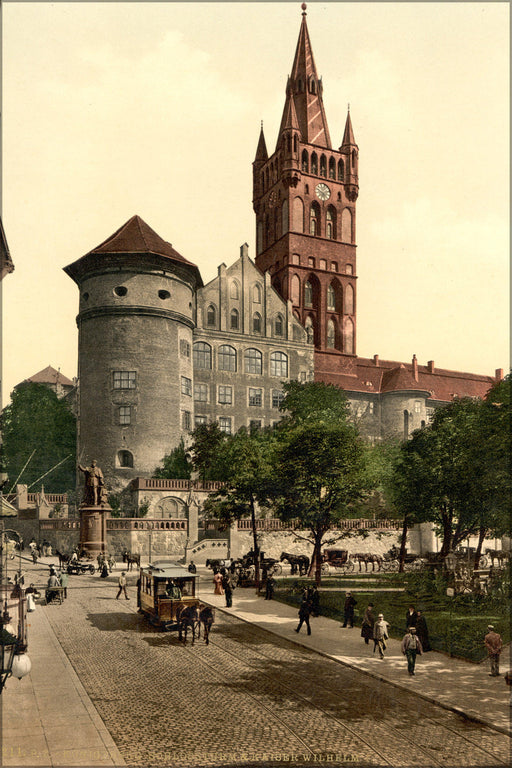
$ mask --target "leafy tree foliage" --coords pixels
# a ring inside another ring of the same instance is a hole
[[[192,463],[185,448],[183,438],[181,438],[179,445],[163,458],[162,465],[156,468],[153,475],[155,478],[170,479],[190,479],[192,474]]]
[[[271,455],[272,431],[249,431],[242,427],[235,435],[227,437],[220,446],[218,459],[225,469],[225,485],[207,498],[204,505],[205,512],[219,520],[227,527],[234,521],[250,515],[253,538],[253,549],[255,556],[255,579],[257,589],[260,581],[259,566],[259,546],[256,527],[256,505],[266,503],[272,470],[270,462]]]
[[[11,402],[3,411],[1,417],[1,426],[3,439],[2,454],[2,469],[9,475],[8,490],[16,481],[20,474],[19,481],[31,487],[41,480],[46,490],[53,493],[62,493],[74,488],[76,484],[76,420],[65,400],[60,400],[52,390],[43,384],[33,383],[24,383],[15,388],[11,396]]]
[[[350,504],[361,496],[363,484],[364,450],[356,429],[348,420],[347,400],[343,392],[334,386],[314,382],[303,384],[293,382],[285,386],[286,395],[281,407],[290,414],[276,429],[277,440],[273,449],[273,479],[267,495],[272,499],[277,516],[286,521],[295,521],[297,529],[309,529],[314,545],[312,563],[317,583],[321,581],[321,550],[325,535],[341,518],[350,514]]]
[[[193,468],[198,474],[203,484],[207,481],[212,480],[223,480],[228,478],[229,474],[229,469],[226,465],[225,458],[225,453],[222,449],[223,444],[226,440],[227,434],[221,431],[217,422],[213,422],[208,424],[198,426],[192,433],[192,444],[190,450]]]
[[[510,379],[493,388],[484,402],[467,398],[456,400],[436,412],[430,425],[414,433],[409,441],[403,443],[395,464],[393,479],[394,502],[404,517],[405,526],[418,522],[433,522],[442,535],[441,555],[444,556],[470,535],[479,535],[481,544],[488,532],[498,536],[506,532],[510,484],[509,469]]]

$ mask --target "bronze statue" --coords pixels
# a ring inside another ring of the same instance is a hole
[[[85,474],[85,481],[83,503],[87,506],[99,506],[103,500],[104,479],[102,470],[97,465],[96,460],[93,460],[90,467],[83,467],[78,464],[78,469]]]

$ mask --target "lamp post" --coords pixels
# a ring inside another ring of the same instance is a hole
[[[21,560],[17,583],[15,587],[15,595],[18,601],[18,626],[16,631],[11,623],[11,618],[8,611],[7,594],[11,587],[8,582],[7,568],[8,564],[8,556],[6,542],[6,533],[12,533],[17,536],[21,552],[21,537],[16,531],[4,530],[3,521],[0,521],[0,554],[1,586],[4,602],[4,609],[1,619],[0,642],[0,659],[1,663],[0,678],[0,696],[2,692],[8,677],[13,676],[20,679],[31,671],[31,662],[26,652],[27,645],[25,635],[25,616],[24,612],[25,600],[19,581],[21,580]]]
[[[455,596],[455,570],[457,563],[457,556],[451,551],[445,556],[444,561],[445,567],[449,575],[450,586],[447,586],[446,593],[449,598],[449,640],[448,647],[450,658],[452,655],[452,620],[453,600]]]

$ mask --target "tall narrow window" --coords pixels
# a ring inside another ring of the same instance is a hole
[[[325,155],[322,155],[320,159],[320,175],[326,178],[327,174],[327,163]]]
[[[336,311],[336,296],[334,288],[332,285],[329,285],[327,291],[327,309],[330,311]]]
[[[300,280],[297,275],[293,275],[291,281],[291,297],[292,303],[296,305],[300,305]]]
[[[343,242],[352,243],[352,214],[349,208],[344,208],[342,214],[341,224],[342,228],[342,238]]]
[[[345,293],[345,314],[350,314],[348,315],[354,314],[354,291],[353,286],[349,284],[346,288]]]
[[[239,314],[238,310],[234,309],[233,309],[230,314],[230,326],[231,330],[238,330],[239,328]]]
[[[311,172],[314,176],[318,174],[318,161],[316,153],[311,154]]]
[[[129,468],[133,468],[133,455],[130,451],[126,450],[120,450],[118,453],[118,461],[120,467]]]
[[[239,287],[237,281],[233,281],[231,284],[230,289],[230,297],[233,299],[238,300],[239,298]]]
[[[192,381],[191,379],[187,377],[181,376],[181,393],[188,396],[192,396]]]
[[[262,319],[260,314],[256,312],[253,316],[253,333],[257,334],[261,334],[261,329]]]
[[[131,406],[119,406],[119,425],[129,425],[131,422]]]
[[[256,303],[261,303],[261,287],[259,284],[255,284],[253,288],[253,302]]]
[[[338,162],[338,180],[340,181],[344,181],[344,165],[343,160],[340,159]]]
[[[333,157],[331,157],[329,161],[329,178],[334,180],[336,175],[335,170],[335,161]]]
[[[314,342],[314,330],[313,321],[312,319],[309,315],[306,319],[305,324],[305,328],[307,336],[307,340],[309,344],[313,344]]]
[[[302,172],[308,173],[309,171],[309,159],[307,151],[304,149],[302,153]]]
[[[213,305],[209,305],[207,309],[207,326],[212,327],[216,325],[216,310],[214,306]]]
[[[309,231],[311,235],[316,235],[320,234],[319,229],[319,222],[320,210],[318,205],[315,201],[311,206],[310,211],[310,222]]]
[[[218,390],[218,402],[221,404],[232,405],[232,387],[227,385],[219,385]]]
[[[221,432],[228,434],[232,434],[232,421],[231,417],[219,417],[219,428]]]
[[[327,326],[327,347],[333,349],[336,345],[336,338],[335,325],[333,320],[329,318]]]
[[[211,349],[210,345],[204,342],[196,342],[193,346],[193,366],[197,369],[211,369]]]
[[[248,393],[248,398],[249,406],[253,406],[260,407],[262,406],[262,388],[249,388]]]
[[[194,383],[194,400],[198,402],[208,402],[208,385],[204,383]]]
[[[351,319],[347,318],[345,322],[344,345],[344,352],[347,354],[354,354],[354,325]]]
[[[283,334],[283,319],[282,315],[278,314],[275,319],[274,328],[274,332],[276,336],[282,336]]]
[[[236,350],[232,346],[228,345],[221,345],[218,350],[218,369],[221,370],[236,372],[237,367],[236,360]]]
[[[244,356],[244,360],[245,372],[248,373],[258,374],[261,375],[262,371],[262,353],[256,349],[251,348],[246,350]]]
[[[330,239],[336,239],[336,211],[333,206],[329,206],[326,213],[326,236]]]
[[[270,375],[282,378],[288,378],[288,356],[283,352],[278,351],[271,353],[270,359]]]
[[[312,307],[313,303],[313,291],[311,283],[307,280],[304,286],[304,306],[308,307]]]

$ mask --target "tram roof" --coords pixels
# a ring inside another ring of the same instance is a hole
[[[156,577],[172,579],[179,578],[196,578],[196,574],[191,574],[187,569],[177,563],[163,561],[165,562],[157,562],[150,564],[145,568],[141,569]]]

